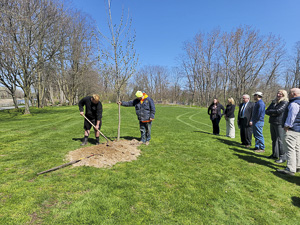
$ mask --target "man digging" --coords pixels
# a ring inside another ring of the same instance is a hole
[[[102,105],[100,101],[99,100],[99,95],[95,94],[92,95],[94,96],[88,96],[80,100],[78,104],[79,105],[80,115],[82,116],[84,115],[84,111],[83,107],[85,106],[85,117],[93,123],[98,130],[97,130],[94,127],[96,140],[96,145],[99,145],[99,135],[100,135],[99,131],[101,127],[102,121],[101,123],[102,115]],[[85,132],[84,134],[84,138],[81,144],[81,146],[87,145],[88,141],[88,137],[92,126],[85,118],[84,123],[84,128]]]
[[[143,144],[148,145],[151,138],[151,131],[152,121],[154,120],[155,112],[155,106],[154,102],[147,94],[140,91],[137,91],[135,95],[136,95],[137,98],[133,100],[127,102],[125,101],[119,102],[117,103],[121,105],[127,107],[134,106],[136,111],[137,116],[140,123],[141,141]]]

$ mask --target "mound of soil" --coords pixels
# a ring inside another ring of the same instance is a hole
[[[76,160],[83,158],[82,160],[72,165],[75,166],[91,166],[99,168],[105,168],[110,167],[119,162],[124,162],[136,160],[141,153],[141,152],[137,147],[141,144],[136,139],[130,140],[132,141],[124,140],[110,142],[108,147],[106,144],[103,144],[82,148],[70,152],[67,156],[67,161],[71,161]],[[86,157],[93,154],[95,155],[89,158],[84,158]]]

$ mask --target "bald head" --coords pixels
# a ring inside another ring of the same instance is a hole
[[[291,98],[300,97],[300,89],[298,88],[292,88],[291,90],[290,88],[289,97]]]

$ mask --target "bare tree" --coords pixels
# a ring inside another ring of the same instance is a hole
[[[122,14],[118,25],[113,22],[112,12],[111,7],[111,0],[108,0],[107,2],[108,22],[108,26],[110,35],[108,38],[103,32],[99,31],[100,35],[108,42],[108,48],[100,48],[100,45],[98,45],[100,50],[101,55],[99,58],[101,61],[102,67],[106,68],[106,74],[109,78],[107,80],[111,83],[115,90],[117,94],[117,101],[120,101],[120,97],[122,93],[122,89],[124,88],[128,81],[135,73],[138,60],[134,46],[135,42],[135,34],[131,34],[131,29],[132,19],[130,18],[129,13],[125,19],[124,10],[122,10]],[[120,129],[121,119],[120,104],[118,110],[119,119],[118,128],[118,133],[117,140],[121,139],[120,138]]]
[[[14,63],[12,59],[11,52],[7,51],[7,48],[4,49],[3,46],[7,46],[7,41],[5,37],[1,36],[0,47],[0,83],[7,88],[8,94],[12,97],[14,105],[16,109],[18,108],[17,97],[16,99],[17,83],[17,78],[19,73],[20,73],[18,69]],[[7,56],[11,55],[10,56],[10,57]]]
[[[169,82],[168,78],[169,74],[169,72],[168,68],[161,66],[155,65],[157,66],[152,66],[148,65],[150,66],[145,66],[140,69],[135,77],[134,82],[134,91],[139,90],[143,90],[147,92],[148,94],[152,95],[154,99],[162,101],[167,99],[168,98],[167,94]]]
[[[290,62],[288,68],[287,67],[286,78],[287,76],[286,83],[286,87],[289,88],[296,87],[300,87],[300,41],[297,41],[295,45],[293,50],[294,52],[289,61]]]
[[[170,97],[171,97],[170,101],[173,103],[179,101],[180,101],[180,96],[182,91],[181,88],[181,81],[183,77],[182,71],[181,71],[179,67],[174,67],[172,70],[171,80],[170,85]]]
[[[9,58],[10,63],[15,69],[17,76],[15,80],[17,85],[23,90],[25,99],[25,114],[29,114],[29,100],[31,97],[31,91],[32,87],[35,87],[39,104],[43,98],[46,81],[45,72],[44,72],[46,64],[53,58],[58,51],[60,46],[57,42],[56,35],[57,31],[62,30],[59,24],[60,21],[58,15],[57,5],[53,1],[39,0],[24,0],[20,1],[5,1],[2,5],[1,11],[2,15],[1,20],[1,35],[5,37],[6,42],[0,42],[3,53],[2,58]],[[13,71],[6,68],[6,71],[10,71],[12,73]]]
[[[182,55],[181,58],[181,66],[187,79],[187,86],[188,90],[191,95],[190,103],[194,105],[197,89],[200,90],[203,85],[203,76],[204,69],[201,64],[203,56],[203,50],[202,52],[203,44],[203,39],[202,35],[198,34],[193,41],[189,41],[184,43],[184,50],[186,54]]]
[[[200,104],[208,104],[212,97],[223,97],[224,103],[228,95],[239,100],[241,95],[247,92],[252,91],[260,86],[263,81],[265,86],[275,82],[280,73],[280,68],[284,59],[284,45],[281,39],[271,34],[266,36],[262,35],[256,30],[248,26],[240,27],[229,33],[221,33],[218,29],[206,34],[202,33],[198,33],[193,40],[185,43],[184,48],[185,53],[182,59],[181,67],[187,79],[187,88],[190,92],[190,98],[192,103],[196,102]]]

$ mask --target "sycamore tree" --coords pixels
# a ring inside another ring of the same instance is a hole
[[[112,0],[107,0],[107,11],[108,19],[107,23],[109,31],[107,36],[101,30],[97,30],[100,35],[101,39],[105,41],[105,44],[101,47],[98,41],[98,45],[100,54],[99,56],[99,60],[101,64],[101,69],[107,80],[113,88],[117,96],[116,96],[118,103],[121,99],[122,92],[126,86],[129,79],[135,74],[138,61],[138,59],[134,45],[136,39],[135,32],[131,28],[132,23],[132,19],[129,15],[129,10],[126,17],[123,8],[122,13],[118,24],[114,24],[111,7]],[[121,116],[120,106],[119,104],[118,113],[118,131],[117,140],[121,139],[120,138],[120,134]]]

